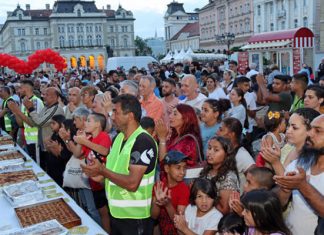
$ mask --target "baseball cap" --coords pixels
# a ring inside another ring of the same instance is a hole
[[[164,164],[177,164],[188,159],[188,157],[184,154],[181,152],[173,150],[172,150],[168,152],[165,157],[163,161],[164,161]]]

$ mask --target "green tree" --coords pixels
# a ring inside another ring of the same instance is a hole
[[[152,55],[152,50],[142,38],[138,36],[137,35],[134,41],[136,49],[135,50],[135,55],[137,56],[141,56]]]

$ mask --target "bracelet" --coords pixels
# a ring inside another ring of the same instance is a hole
[[[159,142],[159,144],[166,145],[166,142],[164,140],[163,142]]]

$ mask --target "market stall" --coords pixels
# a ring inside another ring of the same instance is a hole
[[[264,71],[272,65],[276,63],[284,74],[292,75],[300,70],[303,63],[313,66],[313,57],[314,35],[312,31],[305,27],[281,31],[275,31],[256,34],[250,37],[247,45],[240,48],[248,52],[249,63],[256,63],[260,72]]]
[[[74,200],[45,173],[26,153],[7,136],[0,138],[0,206],[1,210],[0,217],[0,234],[14,234],[10,232],[27,227],[29,230],[18,234],[37,234],[52,234],[65,234],[70,230],[71,234],[107,234],[96,222],[92,220],[86,212],[78,206]],[[50,229],[51,233],[40,233],[38,229],[46,229]],[[37,226],[33,224],[43,223]]]

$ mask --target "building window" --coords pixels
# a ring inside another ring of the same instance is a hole
[[[44,45],[45,48],[48,48],[49,46],[48,42],[45,42]]]
[[[308,19],[309,18],[305,17],[303,19],[303,25],[304,27],[308,27]]]
[[[269,5],[270,9],[270,14],[273,14],[273,9],[274,11],[273,7],[274,9],[273,2],[270,2],[270,7]]]
[[[285,21],[282,21],[281,24],[281,29],[285,29]]]
[[[77,11],[77,16],[80,17],[81,17],[81,10],[79,8]]]
[[[126,37],[125,39],[124,37],[123,42],[124,47],[128,47],[128,41]]]
[[[16,30],[18,31],[18,36],[21,36],[21,29]]]
[[[39,28],[35,28],[35,35],[39,35]]]
[[[298,4],[297,6],[297,0],[294,0],[294,9],[297,9]]]
[[[44,35],[47,35],[48,31],[47,32],[47,28],[44,28]]]
[[[298,26],[298,20],[296,18],[294,21],[294,27],[297,28]]]
[[[270,31],[274,31],[274,24],[272,22],[270,25]]]
[[[21,29],[21,35],[24,36],[25,36],[25,29]]]
[[[258,31],[259,34],[261,31],[261,26],[260,23],[257,27]]]
[[[22,52],[26,51],[26,47],[25,42],[21,42],[20,44],[20,48]]]
[[[110,43],[111,45],[109,46],[114,47],[115,47],[115,40],[113,39],[112,38]]]
[[[65,46],[64,40],[64,36],[60,36],[59,39],[59,44],[61,48]]]
[[[37,50],[41,49],[41,47],[40,42],[36,42],[36,48]]]
[[[88,46],[92,46],[92,37],[93,36],[89,35],[87,37],[87,44]]]
[[[69,36],[69,47],[74,47],[74,37],[73,36]]]
[[[110,31],[111,33],[114,32],[114,27],[112,26],[110,26]]]
[[[261,6],[259,4],[257,7],[257,15],[260,16],[261,14]]]
[[[307,0],[303,0],[303,5],[304,7],[307,6]]]
[[[78,44],[79,46],[83,46],[83,37],[84,36],[80,35],[78,37]]]
[[[22,14],[19,14],[18,16],[19,20],[22,20]]]
[[[96,38],[96,43],[99,47],[100,45],[101,47],[102,43],[101,35],[97,35]]]

